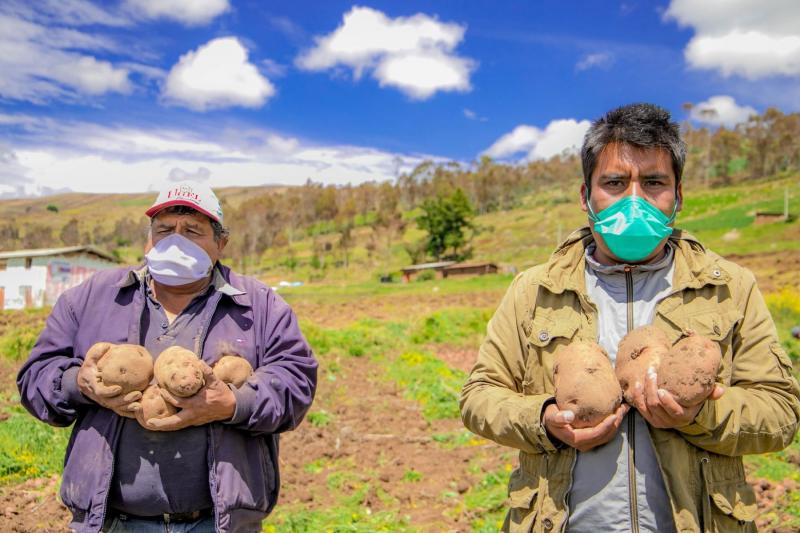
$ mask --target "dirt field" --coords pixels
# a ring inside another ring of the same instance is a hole
[[[367,357],[343,357],[332,360],[321,354],[322,366],[336,364],[335,380],[323,370],[314,408],[330,413],[330,421],[324,424],[303,423],[298,429],[281,437],[282,493],[278,508],[317,510],[328,509],[347,496],[358,495],[368,514],[400,509],[404,522],[422,531],[467,532],[474,517],[461,503],[462,496],[490,472],[511,470],[516,462],[515,453],[477,438],[466,446],[446,447],[432,436],[463,432],[459,420],[425,421],[416,402],[403,398],[403,391],[384,377],[384,369]],[[389,320],[401,313],[404,318],[422,317],[445,307],[491,308],[498,303],[503,291],[489,291],[460,294],[392,295],[346,303],[324,304],[299,300],[291,302],[298,315],[324,327],[339,327],[361,318]],[[53,532],[66,530],[68,512],[57,500],[57,475],[0,488],[0,532]],[[770,255],[730,257],[755,272],[765,293],[786,286],[800,287],[800,252],[784,252]],[[754,478],[761,517],[771,516],[799,489],[792,480],[781,484]],[[436,354],[451,367],[469,371],[475,356],[475,350],[443,345],[434,346]],[[0,390],[5,398],[14,392],[16,367],[0,358]],[[786,533],[797,528],[763,528],[766,518],[761,518],[759,530]],[[800,467],[800,457],[791,454],[787,459]],[[332,487],[332,473],[343,473]],[[773,523],[791,519],[779,515]]]

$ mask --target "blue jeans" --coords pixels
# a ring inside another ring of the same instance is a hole
[[[207,517],[191,522],[173,522],[167,523],[163,520],[142,520],[118,515],[112,518],[106,520],[102,529],[102,533],[215,533],[215,528],[214,517]]]

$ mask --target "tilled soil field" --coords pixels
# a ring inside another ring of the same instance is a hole
[[[277,515],[264,523],[280,532],[286,513],[322,511],[340,505],[343,499],[357,497],[361,513],[394,512],[406,530],[464,532],[473,530],[474,512],[463,503],[466,496],[491,472],[507,473],[515,466],[515,454],[510,450],[478,438],[454,446],[447,446],[434,436],[464,433],[459,420],[425,420],[417,403],[404,397],[404,391],[386,377],[385,369],[375,357],[334,357],[319,353],[322,370],[314,409],[325,411],[327,418],[322,422],[305,421],[298,429],[282,436],[280,453],[282,489]],[[469,306],[488,309],[498,303],[503,291],[485,291],[463,294],[392,295],[353,302],[327,304],[299,299],[290,301],[299,316],[323,327],[339,327],[364,317],[383,320],[420,318],[440,308]],[[58,476],[33,479],[0,488],[0,532],[65,532],[69,514],[57,499]],[[787,532],[800,530],[792,526],[765,526],[786,523],[793,519],[782,511],[800,489],[793,480],[778,483],[764,479],[750,479],[759,500],[759,531]],[[784,252],[767,256],[744,256],[731,259],[755,271],[764,292],[774,291],[786,286],[800,287],[800,252]],[[468,372],[475,357],[475,350],[440,343],[430,347],[449,366]],[[18,366],[0,358],[0,392],[6,404],[15,391],[14,377]],[[800,468],[800,456],[789,454],[786,459]],[[26,326],[36,319],[22,317],[13,319]],[[18,323],[6,321],[0,327],[13,327]],[[335,374],[325,371],[330,364],[337,368]],[[490,510],[496,514],[502,503]]]

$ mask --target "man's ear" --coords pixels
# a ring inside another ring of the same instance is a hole
[[[152,236],[152,226],[151,226],[147,233],[147,236],[144,247],[144,252],[145,256],[153,247]]]
[[[587,190],[588,190],[585,182],[582,182],[580,189],[580,202],[582,211],[588,212]]]
[[[676,212],[680,212],[682,210],[683,204],[682,181],[678,183],[676,189],[676,201],[677,203]]]

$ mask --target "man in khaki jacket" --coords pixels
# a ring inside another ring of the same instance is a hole
[[[682,532],[755,531],[756,506],[753,492],[745,480],[742,455],[777,451],[791,444],[800,420],[800,388],[792,373],[792,363],[778,341],[776,329],[751,273],[711,252],[686,232],[671,228],[683,198],[681,178],[686,152],[677,127],[666,111],[650,104],[635,104],[613,110],[593,124],[586,136],[582,150],[584,181],[581,187],[581,208],[587,213],[591,226],[574,232],[547,261],[517,276],[489,324],[479,356],[460,397],[464,425],[479,435],[520,450],[520,467],[512,474],[509,486],[510,509],[503,529],[514,532],[568,531],[573,533],[625,531]],[[628,330],[650,323],[664,331],[673,343],[692,330],[719,343],[723,357],[716,386],[707,399],[694,407],[682,408],[667,391],[657,389],[654,371],[636,385],[634,406],[624,405],[594,428],[574,429],[572,411],[559,411],[553,396],[553,359],[560,350],[575,341],[597,341],[615,362],[618,341]]]

